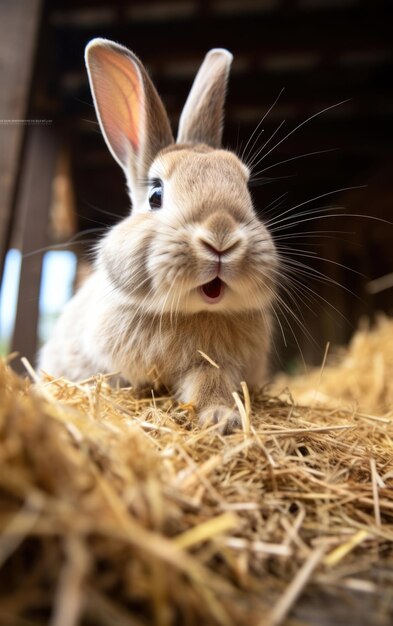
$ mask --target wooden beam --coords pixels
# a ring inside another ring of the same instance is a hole
[[[348,53],[378,53],[391,54],[391,24],[393,16],[393,6],[386,5],[380,12],[375,6],[360,4],[352,7],[314,10],[275,11],[268,13],[252,12],[239,15],[215,15],[162,21],[125,19],[120,23],[115,21],[105,25],[99,24],[86,26],[85,22],[60,25],[55,26],[57,47],[64,51],[58,71],[79,70],[83,65],[84,47],[89,39],[99,36],[112,38],[131,48],[143,61],[151,71],[169,62],[178,63],[190,62],[198,65],[209,47],[227,47],[234,53],[235,59],[242,55],[255,65],[262,63],[273,55],[303,54],[334,59]]]
[[[393,70],[393,55],[391,59],[370,67],[365,63],[360,62],[354,66],[347,66],[339,63],[327,66],[322,65],[303,70],[269,71],[263,67],[237,71],[235,63],[230,76],[227,99],[229,111],[238,106],[269,107],[281,91],[284,90],[273,112],[281,107],[298,109],[319,108],[350,98],[350,106],[376,108],[381,100],[393,100],[393,83],[385,79]],[[167,103],[169,109],[174,112],[181,109],[191,87],[194,75],[191,67],[188,75],[176,76],[165,75],[165,67],[150,74],[163,101]],[[81,103],[91,102],[91,93],[88,82],[86,70],[81,66],[79,71],[65,72],[59,79],[61,96],[64,102],[64,110],[71,113],[82,109]]]
[[[37,330],[39,314],[39,299],[43,252],[27,256],[32,252],[39,250],[48,244],[48,222],[57,149],[57,140],[53,128],[48,126],[33,126],[28,129],[25,154],[22,166],[20,193],[17,200],[18,216],[23,224],[22,259],[17,310],[12,346],[12,351],[17,351],[34,363],[37,346]],[[21,364],[15,360],[15,369],[21,370]]]
[[[32,73],[38,28],[40,20],[42,0],[1,0],[0,33],[0,81],[1,85],[0,94],[0,281],[2,275],[4,259],[9,243],[12,220],[12,210],[15,194],[16,181],[23,137],[25,128],[23,120],[27,112],[29,90]]]

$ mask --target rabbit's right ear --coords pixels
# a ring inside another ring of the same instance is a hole
[[[149,167],[159,150],[172,143],[173,139],[168,118],[163,105],[145,69],[137,57],[125,47],[105,39],[98,38],[92,40],[86,47],[85,58],[96,111],[102,132],[110,151],[117,162],[121,165],[132,184],[138,178],[145,178]]]

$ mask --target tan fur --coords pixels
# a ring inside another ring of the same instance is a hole
[[[252,389],[265,384],[271,335],[271,309],[274,298],[277,255],[269,232],[256,217],[247,186],[248,170],[233,153],[206,144],[169,144],[158,152],[152,162],[145,157],[153,149],[146,134],[145,148],[139,154],[132,145],[129,149],[130,168],[144,163],[146,178],[163,180],[163,204],[160,210],[149,211],[148,198],[149,189],[130,178],[132,197],[137,199],[132,214],[114,227],[101,242],[94,273],[67,306],[51,339],[41,352],[40,367],[56,376],[65,376],[73,380],[87,377],[99,371],[116,372],[136,387],[163,384],[182,401],[194,403],[202,422],[224,420],[224,428],[231,428],[239,422],[239,414],[234,410],[232,393],[244,379]],[[200,286],[214,279],[218,273],[225,286],[222,299],[214,304],[208,303],[201,297]],[[223,97],[217,97],[217,90],[225,90],[225,80],[220,76],[211,93],[210,107],[222,107]],[[143,94],[151,114],[145,117],[146,125],[154,117],[155,103],[146,89]],[[210,356],[220,366],[216,369],[202,357],[199,350]],[[111,128],[106,128],[107,142],[111,143]],[[220,250],[220,264],[215,250]],[[224,61],[221,72],[227,72]],[[125,54],[120,47],[116,54]],[[192,128],[192,119],[186,123]],[[129,167],[125,158],[124,169]]]

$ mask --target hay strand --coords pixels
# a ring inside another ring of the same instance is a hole
[[[271,612],[262,620],[258,626],[280,626],[287,615],[291,607],[299,596],[313,573],[315,569],[322,559],[325,550],[325,546],[319,546],[311,553],[309,557],[297,573],[295,577],[291,582]]]

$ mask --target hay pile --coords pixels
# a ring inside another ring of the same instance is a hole
[[[4,363],[0,369],[0,623],[9,626],[59,626],[226,625],[266,626],[312,624],[391,624],[393,619],[393,376],[393,321],[384,321],[372,332],[360,332],[338,364],[289,384],[301,394],[311,389],[314,394],[306,407],[295,403],[290,393],[252,398],[251,432],[222,437],[213,426],[202,431],[196,426],[192,408],[174,404],[170,397],[136,398],[130,390],[112,390],[104,376],[76,385],[58,379],[41,386],[16,377]],[[321,405],[322,394],[334,396],[334,405]],[[242,403],[248,412],[247,393]]]
[[[272,388],[273,393],[278,394],[286,386],[290,387],[291,394],[298,404],[308,405],[312,403],[332,407],[346,407],[376,414],[393,413],[393,324],[391,320],[385,317],[380,317],[376,330],[370,331],[369,324],[365,322],[352,339],[348,347],[337,351],[328,358],[328,364],[306,375],[290,378],[278,375]]]

